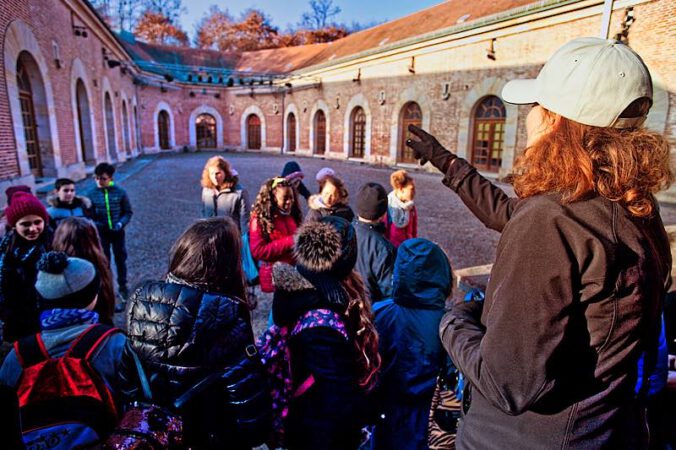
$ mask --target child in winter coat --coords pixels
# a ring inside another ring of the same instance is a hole
[[[107,163],[101,163],[96,166],[95,171],[96,188],[91,190],[88,195],[92,203],[92,218],[97,227],[104,252],[109,262],[112,263],[111,256],[111,247],[115,260],[119,293],[124,300],[128,297],[127,274],[127,256],[125,228],[130,221],[133,213],[130,201],[126,191],[114,182],[115,167]]]
[[[445,300],[451,295],[451,267],[445,254],[437,245],[425,239],[416,238],[405,241],[398,249],[393,278],[393,297],[374,304],[375,322],[379,337],[379,349],[383,363],[378,391],[380,400],[379,411],[382,419],[376,427],[374,436],[375,450],[397,449],[402,450],[426,449],[429,413],[436,383],[445,355],[438,332],[439,324],[445,310]]]
[[[375,383],[380,364],[380,358],[377,351],[378,340],[369,301],[361,277],[353,270],[358,252],[355,231],[350,223],[338,217],[329,216],[303,225],[298,232],[296,248],[297,264],[295,268],[282,264],[275,265],[274,278],[276,289],[273,304],[273,317],[276,325],[291,330],[288,344],[293,388],[284,425],[285,447],[291,450],[357,450],[361,439],[361,428],[366,425],[369,402],[367,396]]]
[[[402,242],[408,239],[417,237],[418,219],[417,210],[414,203],[415,194],[416,192],[414,179],[404,170],[399,170],[392,173],[390,177],[390,182],[393,189],[388,195],[387,231],[386,235],[388,239],[395,247],[399,247]]]
[[[86,197],[76,195],[75,181],[67,178],[58,178],[55,183],[55,195],[49,199],[47,211],[50,217],[50,224],[54,230],[62,220],[68,217],[90,217],[91,201]]]
[[[35,288],[41,298],[42,311],[39,317],[39,332],[19,340],[5,359],[0,370],[0,383],[18,390],[24,439],[27,444],[43,441],[52,449],[92,448],[113,429],[124,406],[136,396],[139,380],[133,353],[124,334],[118,329],[98,324],[98,315],[94,310],[97,301],[100,279],[93,264],[80,258],[68,257],[64,252],[48,252],[39,260]],[[82,358],[88,361],[84,375],[74,366],[60,360],[68,369],[61,373],[73,378],[66,379],[47,376],[57,372],[39,364],[49,358],[63,358],[67,351],[71,358]],[[91,390],[95,386],[97,393]]]
[[[328,215],[340,217],[350,222],[355,218],[354,213],[348,205],[348,192],[342,180],[334,175],[326,175],[320,182],[320,193],[311,196],[308,203],[310,209],[305,221],[314,220],[318,220]]]
[[[386,228],[384,220],[387,210],[387,194],[383,186],[377,183],[365,183],[358,191],[356,201],[357,205],[358,219],[354,225],[356,231],[359,251],[356,266],[367,288],[372,304],[391,297],[392,289],[392,277],[396,255],[396,249],[385,237]]]
[[[222,156],[214,156],[208,160],[204,168],[201,181],[202,189],[202,218],[221,216],[231,217],[238,225],[242,234],[248,232],[248,225],[250,217],[248,193],[239,183],[238,174]]]
[[[49,217],[45,208],[34,195],[24,192],[17,192],[12,195],[10,205],[5,210],[8,225],[11,229],[0,242],[0,318],[4,322],[3,335],[5,341],[14,341],[24,336],[30,335],[39,331],[38,313],[38,296],[34,286],[37,275],[37,264],[41,256],[50,249],[52,237],[48,227]]]
[[[297,228],[302,221],[302,213],[292,184],[284,178],[279,177],[267,180],[262,186],[257,196],[250,219],[250,248],[253,258],[260,262],[259,275],[262,292],[274,292],[272,281],[272,265],[278,261],[294,264],[293,248],[294,244],[294,234]]]

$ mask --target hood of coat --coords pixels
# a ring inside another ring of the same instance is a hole
[[[272,275],[275,291],[273,295],[272,314],[274,323],[279,326],[288,326],[294,324],[304,313],[313,309],[329,309],[338,313],[344,313],[347,305],[340,305],[330,302],[320,295],[310,282],[301,275],[294,266],[282,262],[278,262],[273,265]]]
[[[75,196],[71,204],[66,204],[61,202],[57,196],[53,196],[48,199],[47,203],[51,206],[56,208],[73,209],[80,207],[87,209],[91,208],[91,201],[86,197],[79,196]]]
[[[450,295],[452,286],[452,271],[448,259],[439,246],[426,239],[415,238],[404,241],[398,249],[393,276],[393,294],[394,302],[405,307],[425,309],[444,309],[446,298]]]

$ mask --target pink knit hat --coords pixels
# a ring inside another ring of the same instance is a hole
[[[17,193],[20,192],[31,193],[31,189],[29,186],[25,185],[15,185],[7,188],[5,192],[7,199],[8,206],[11,202],[12,197]]]
[[[15,192],[12,196],[10,205],[5,210],[7,222],[10,227],[14,227],[19,220],[24,217],[30,215],[36,215],[42,218],[47,224],[48,220],[48,214],[44,206],[37,197],[29,193],[23,192]]]

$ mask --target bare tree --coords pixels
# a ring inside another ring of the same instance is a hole
[[[301,25],[311,29],[322,29],[327,27],[331,18],[337,16],[342,11],[340,7],[336,5],[334,5],[333,0],[310,0],[309,4],[310,4],[311,11],[303,13],[301,17]]]
[[[173,24],[170,19],[163,15],[152,11],[146,11],[139,20],[134,30],[134,34],[140,39],[148,43],[168,45],[188,45],[188,36],[181,28]]]

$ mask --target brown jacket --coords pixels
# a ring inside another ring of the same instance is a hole
[[[464,160],[458,159],[449,169],[444,181],[487,226],[502,233],[483,308],[473,302],[456,305],[443,319],[440,328],[443,344],[472,387],[471,402],[458,432],[458,449],[644,448],[647,442],[643,405],[634,394],[637,377],[637,361],[641,353],[656,346],[662,302],[670,279],[671,257],[667,236],[658,213],[650,219],[637,219],[620,205],[599,196],[565,205],[556,194],[520,199],[510,198],[480,175]]]

